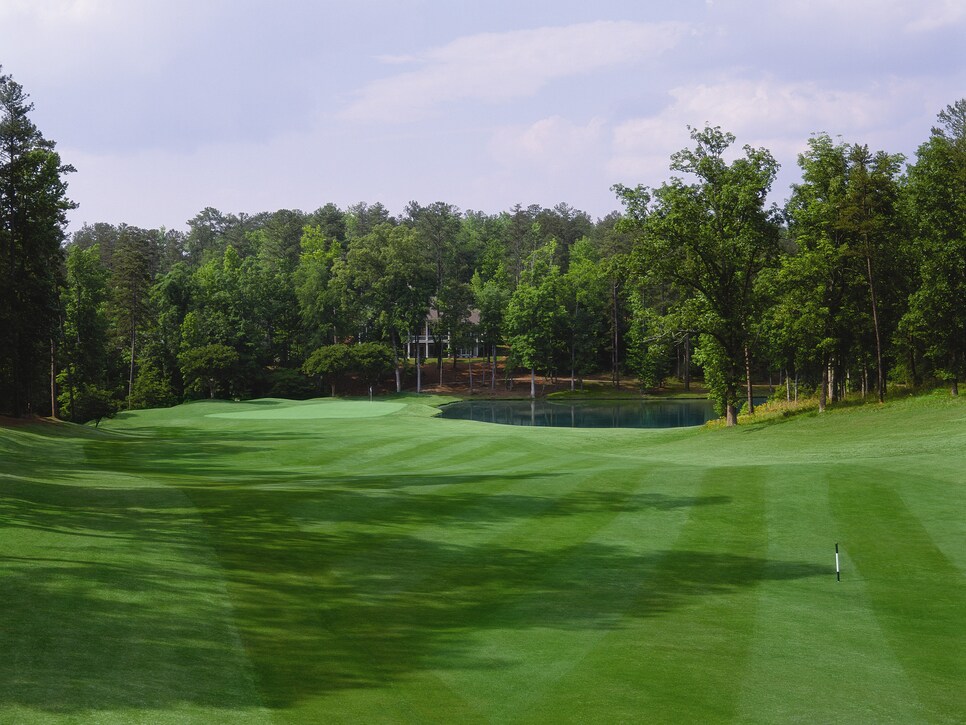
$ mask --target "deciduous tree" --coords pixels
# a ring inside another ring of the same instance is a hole
[[[701,333],[699,347],[712,393],[730,425],[735,425],[742,382],[747,380],[751,325],[756,308],[755,279],[762,269],[775,263],[779,252],[779,226],[776,211],[765,203],[779,165],[767,150],[744,146],[744,155],[729,163],[724,158],[735,137],[716,127],[690,131],[695,147],[674,153],[670,169],[696,178],[692,184],[675,177],[657,189],[615,187],[629,214],[627,223],[638,230],[637,254],[639,268],[658,279],[676,286],[682,294],[677,311],[684,325]]]

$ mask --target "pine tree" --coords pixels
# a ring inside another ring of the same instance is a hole
[[[75,169],[62,163],[53,142],[46,139],[28,117],[33,106],[20,85],[0,71],[0,413],[20,415],[33,411],[46,411],[49,404],[44,385],[58,320],[59,287],[62,283],[64,260],[61,244],[65,236],[66,212],[76,206],[67,199],[64,175]]]

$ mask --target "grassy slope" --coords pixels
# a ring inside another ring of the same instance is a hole
[[[287,402],[202,403],[123,416],[100,431],[70,427],[0,429],[0,610],[0,720],[334,722],[672,721],[961,722],[966,716],[966,480],[966,404],[935,396],[883,406],[726,431],[587,431],[516,428],[436,419],[419,401],[382,418],[345,418],[283,417]],[[835,541],[843,550],[843,581],[836,584],[832,567]],[[261,410],[274,416],[265,420],[204,416]]]

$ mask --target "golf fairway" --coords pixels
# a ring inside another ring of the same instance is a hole
[[[44,424],[0,429],[0,722],[303,723],[732,722],[959,723],[966,714],[966,403],[939,394],[729,430],[598,430],[526,428],[434,418],[436,399],[412,396],[375,401],[303,401],[199,402],[168,409],[122,414],[98,428]],[[834,544],[841,550],[841,581],[836,581]]]

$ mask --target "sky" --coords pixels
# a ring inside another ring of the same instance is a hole
[[[36,107],[30,117],[76,172],[69,176],[69,196],[80,206],[70,214],[70,230],[95,222],[180,229],[206,206],[233,213],[380,202],[396,215],[412,200],[498,214],[516,204],[550,206],[564,202],[597,218],[619,208],[613,184],[658,186],[669,177],[669,155],[690,145],[688,127],[719,126],[737,137],[736,146],[768,147],[782,167],[771,198],[781,204],[798,178],[797,157],[816,131],[913,158],[943,108],[966,95],[966,0],[531,0],[471,2],[449,0],[0,0],[0,66],[25,88]]]

